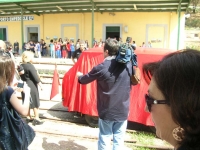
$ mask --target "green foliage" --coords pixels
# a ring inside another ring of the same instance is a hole
[[[186,43],[186,47],[187,49],[191,49],[200,50],[200,44],[198,43],[188,43],[190,42]]]
[[[133,147],[133,150],[155,150],[157,149],[153,149],[142,147]]]
[[[137,139],[138,142],[145,145],[153,145],[155,137],[156,137],[155,134],[143,132],[137,132],[132,134],[133,139]]]
[[[187,26],[185,27],[194,28],[199,28],[200,26],[200,19],[198,18],[190,18],[186,19],[185,25]]]
[[[156,138],[156,135],[152,133],[144,132],[132,132],[134,133],[130,133],[132,137],[132,139],[136,140],[137,141],[135,146],[134,144],[130,146],[133,150],[156,150],[156,148],[149,148],[153,146],[155,147],[160,146],[165,146],[163,147],[168,148],[172,145],[170,145],[164,141],[163,141],[160,139]]]

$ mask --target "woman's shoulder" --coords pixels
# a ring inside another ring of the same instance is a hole
[[[7,102],[9,100],[10,100],[11,95],[15,92],[14,91],[12,87],[8,86],[7,86],[3,92],[1,94],[2,97],[4,93],[6,97]]]
[[[28,62],[29,63],[25,63],[21,64],[25,70],[25,67],[27,69],[31,69],[29,68],[33,66],[33,64],[32,64]]]

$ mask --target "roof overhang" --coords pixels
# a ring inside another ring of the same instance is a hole
[[[100,13],[107,12],[177,12],[180,3],[180,11],[185,12],[188,8],[190,1],[191,0],[1,0],[0,3],[0,16],[6,16],[21,15],[22,8],[23,10],[24,15],[36,14],[37,15],[43,14],[66,13],[78,13],[91,12],[92,10],[92,5],[94,5],[94,12],[102,12]]]

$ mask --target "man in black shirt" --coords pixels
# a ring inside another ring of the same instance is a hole
[[[85,49],[85,47],[83,46],[85,46],[84,42],[81,42],[80,44],[80,48],[76,50],[75,51],[73,55],[72,56],[72,60],[74,64],[76,63],[74,59],[76,58],[78,60],[81,54]]]

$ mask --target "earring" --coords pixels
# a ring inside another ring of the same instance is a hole
[[[183,137],[183,135],[184,129],[179,126],[179,127],[173,129],[172,134],[175,140],[180,141],[182,141]]]

